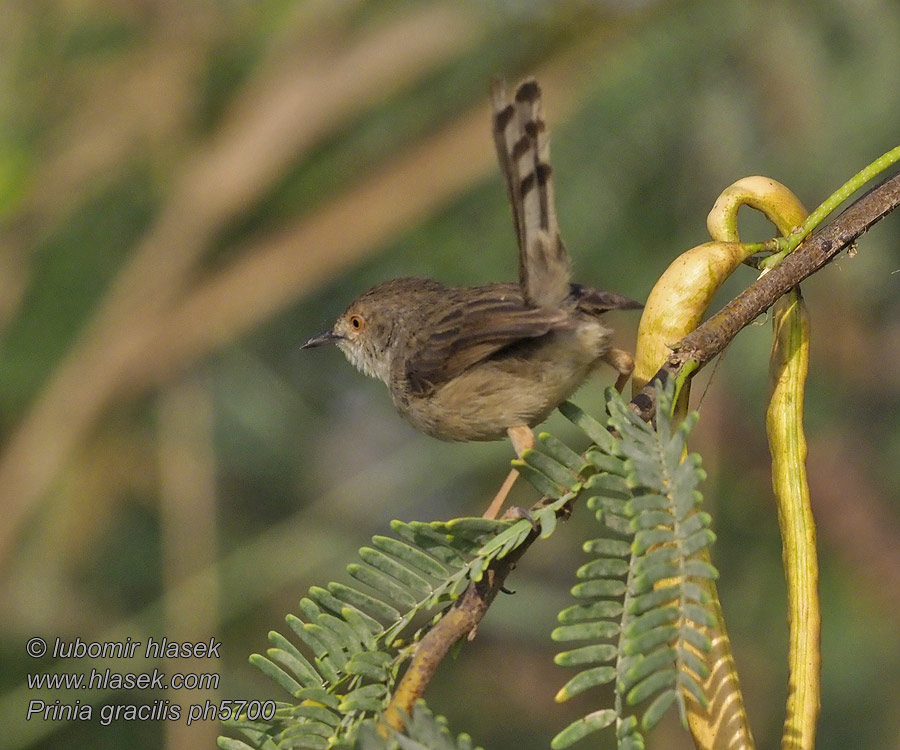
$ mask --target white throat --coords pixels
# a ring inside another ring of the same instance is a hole
[[[388,358],[384,357],[376,361],[376,358],[366,356],[362,349],[351,345],[345,340],[341,340],[337,342],[338,348],[342,351],[349,362],[366,375],[380,380],[386,384],[389,384],[390,366]]]

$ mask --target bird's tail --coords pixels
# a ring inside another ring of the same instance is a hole
[[[541,109],[541,91],[535,79],[527,79],[519,85],[513,97],[509,97],[505,84],[496,80],[492,87],[493,133],[501,169],[505,177],[512,209],[519,250],[519,280],[526,301],[536,306],[553,307],[560,305],[569,292],[570,268],[569,256],[559,234],[554,195],[552,169],[549,163],[549,140]]]

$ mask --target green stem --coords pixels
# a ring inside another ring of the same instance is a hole
[[[868,165],[851,178],[814,210],[797,229],[785,237],[777,241],[779,251],[760,263],[761,268],[770,268],[779,263],[785,256],[791,252],[831,213],[854,193],[879,174],[900,160],[900,145],[886,153]]]
[[[695,361],[689,360],[680,371],[676,377],[674,398],[672,404],[671,417],[680,422],[687,415],[689,403],[690,386],[689,377],[699,368],[699,364]]]

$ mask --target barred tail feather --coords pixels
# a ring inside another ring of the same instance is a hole
[[[520,84],[511,101],[502,82],[495,82],[492,92],[494,115],[494,137],[501,168],[507,183],[519,248],[519,278],[525,300],[536,306],[553,307],[560,305],[567,295],[570,276],[569,256],[559,235],[551,167],[549,163],[549,141],[541,110],[541,91],[535,79],[528,79]]]

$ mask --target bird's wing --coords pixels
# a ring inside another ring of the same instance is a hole
[[[467,294],[464,303],[454,305],[437,315],[409,338],[411,355],[407,358],[405,376],[413,395],[426,395],[464,371],[517,341],[542,336],[555,329],[566,327],[569,323],[569,313],[557,308],[539,308],[526,305],[514,285],[508,285],[516,294],[503,294],[497,289],[507,285],[492,285],[459,290]]]
[[[541,91],[535,79],[527,79],[519,85],[511,100],[502,81],[495,81],[492,87],[493,133],[500,166],[507,184],[519,249],[519,280],[525,300],[532,305],[548,307],[558,306],[566,296],[571,273],[568,253],[559,235],[555,203],[552,170],[549,163],[549,141],[541,110]]]

